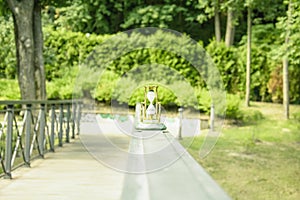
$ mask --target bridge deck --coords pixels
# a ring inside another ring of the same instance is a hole
[[[39,199],[73,199],[102,199],[106,200],[113,199],[143,200],[162,199],[219,199],[230,199],[227,195],[211,178],[195,160],[190,157],[176,140],[166,133],[153,134],[151,137],[147,137],[150,133],[138,132],[133,133],[138,137],[132,137],[124,135],[119,137],[100,134],[95,123],[84,123],[81,128],[81,132],[85,132],[89,131],[89,134],[81,134],[81,140],[77,139],[54,152],[46,154],[45,159],[40,159],[33,161],[31,168],[23,167],[13,172],[13,180],[0,179],[0,195],[1,199],[8,199],[12,200],[17,199]],[[110,137],[119,146],[118,149],[126,153],[122,155],[115,150],[115,146],[104,142],[106,137]],[[111,168],[116,168],[122,171],[137,172],[138,174],[132,174],[116,171]],[[104,166],[101,161],[109,165],[111,164],[111,167]],[[146,171],[150,173],[140,173]],[[106,124],[102,124],[104,128]],[[130,152],[129,155],[126,149]]]
[[[17,200],[22,199],[22,200],[29,199],[33,200],[52,199],[74,200],[78,199],[82,200],[86,198],[91,199],[117,199],[121,196],[124,174],[117,172],[106,167],[94,159],[92,157],[85,149],[82,145],[79,139],[78,139],[69,144],[65,144],[63,148],[58,149],[55,153],[50,153],[46,154],[45,159],[39,159],[32,161],[31,168],[23,167],[15,170],[13,174],[13,180],[5,179],[0,179],[0,195],[1,199]]]

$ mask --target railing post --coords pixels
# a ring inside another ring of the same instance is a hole
[[[31,104],[27,104],[26,107],[26,111],[25,115],[26,119],[25,124],[26,127],[25,132],[25,165],[30,166],[30,157],[31,139],[31,134],[32,128],[31,130],[32,118],[32,106]]]
[[[179,108],[178,110],[179,114],[179,128],[178,139],[181,140],[182,138],[182,128],[183,114],[183,108]]]
[[[45,104],[40,104],[41,108],[40,106],[40,120],[39,124],[40,122],[39,133],[39,141],[38,139],[39,143],[40,155],[42,157],[44,157],[45,143]]]
[[[62,142],[63,134],[63,105],[61,102],[60,106],[59,121],[59,136],[58,134],[59,142],[59,146],[62,147],[63,145],[63,140]]]
[[[70,105],[68,102],[67,107],[67,120],[66,135],[66,143],[69,143],[70,141],[69,135],[70,129]]]
[[[11,167],[12,151],[12,145],[13,129],[14,105],[8,105],[7,110],[7,127],[6,142],[5,159],[5,178],[10,179],[12,178],[11,171],[12,165]]]
[[[55,150],[55,104],[51,104],[51,126],[50,141],[50,149],[53,153]]]
[[[77,103],[76,102],[72,104],[72,139],[76,138],[75,137],[75,129],[76,121],[76,117]]]
[[[77,116],[77,123],[76,121],[77,125],[77,133],[79,136],[80,132],[80,127],[81,113],[81,103],[78,103],[78,108],[77,113],[78,111]]]
[[[214,117],[215,119],[214,110],[214,106],[212,103],[211,107],[210,116],[210,131],[212,131],[213,133],[214,129]]]

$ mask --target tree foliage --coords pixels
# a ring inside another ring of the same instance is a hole
[[[229,8],[234,10],[235,14],[235,42],[233,46],[228,47],[222,42],[215,42],[213,20],[216,0],[183,1],[171,0],[150,0],[142,1],[84,0],[65,1],[61,2],[49,0],[50,1],[42,1],[43,9],[44,35],[44,58],[45,62],[48,96],[54,99],[71,97],[72,90],[70,86],[77,74],[78,65],[84,61],[89,54],[96,46],[115,33],[134,28],[150,26],[168,28],[182,32],[203,44],[220,71],[227,93],[243,95],[245,89],[246,47],[246,7],[251,3],[253,14],[251,82],[251,100],[282,102],[282,58],[285,54],[287,48],[289,49],[290,95],[291,102],[300,103],[300,86],[299,82],[300,68],[300,17],[299,2],[293,0],[294,7],[289,46],[283,46],[286,29],[286,17],[287,5],[281,0],[267,0],[263,1],[255,0],[248,1],[234,0],[219,0],[219,9],[222,37],[223,42],[225,33],[227,13]],[[203,89],[206,85],[202,78],[191,68],[190,63],[179,56],[163,50],[144,49],[131,52],[114,61],[100,89],[90,94],[100,101],[107,102],[116,78],[135,66],[157,62],[174,68],[181,74],[195,87],[200,87],[198,94],[204,94]],[[0,1],[2,15],[0,22],[1,31],[0,36],[1,47],[0,56],[0,78],[16,78],[16,61],[14,47],[12,21],[5,12],[4,1]],[[174,101],[173,96],[164,95],[166,102]],[[201,105],[203,110],[208,107]],[[116,40],[116,44],[122,42]],[[159,37],[156,42],[160,42]]]
[[[2,31],[0,33],[0,45],[1,43],[0,50],[0,61],[1,59],[0,66],[0,78],[4,78],[11,79],[16,77],[16,66],[15,47],[14,36],[12,20],[11,18],[6,18],[2,16],[1,18],[0,16],[0,26]]]

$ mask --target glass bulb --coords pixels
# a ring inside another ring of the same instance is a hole
[[[152,103],[154,101],[155,97],[155,92],[151,90],[149,92],[148,90],[147,96],[148,100]]]
[[[156,114],[156,110],[154,105],[152,104],[150,104],[147,109],[146,112],[147,115],[155,115]]]

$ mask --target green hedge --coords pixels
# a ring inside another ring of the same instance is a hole
[[[137,66],[148,64],[157,63],[167,66],[175,70],[189,83],[194,87],[194,94],[200,104],[195,105],[190,98],[179,98],[168,88],[162,88],[160,92],[161,101],[164,105],[177,106],[192,106],[206,113],[210,112],[211,100],[210,94],[206,88],[206,84],[191,64],[181,56],[176,54],[171,51],[159,49],[143,49],[130,52],[115,60],[110,64],[102,77],[100,82],[96,85],[92,82],[85,84],[83,88],[74,88],[74,84],[78,81],[76,78],[79,73],[85,73],[78,70],[78,67],[85,62],[90,53],[100,44],[104,41],[113,36],[109,35],[99,35],[78,33],[60,30],[54,30],[48,27],[44,27],[44,38],[45,42],[44,55],[46,71],[47,85],[47,95],[49,99],[63,99],[72,98],[73,94],[79,95],[86,94],[100,102],[104,102],[109,103],[113,98],[121,103],[128,102],[131,106],[141,99],[142,89],[136,89],[130,96],[126,95],[126,89],[134,84],[129,81],[123,83],[121,88],[116,89],[116,85],[120,77],[133,68]],[[241,113],[238,108],[240,100],[239,96],[243,97],[245,88],[245,77],[246,47],[243,42],[239,47],[226,47],[224,43],[218,43],[212,41],[206,48],[212,59],[219,70],[227,93],[227,116],[231,118],[242,118]],[[271,101],[275,95],[270,90],[271,82],[282,75],[271,76],[277,64],[271,61],[270,55],[266,53],[265,47],[260,45],[253,45],[253,51],[251,78],[252,82],[251,87],[251,100]],[[0,57],[2,61],[0,64],[0,78],[15,78],[10,82],[0,83],[4,89],[0,95],[2,99],[19,99],[18,86],[15,79],[16,69],[14,50],[13,34],[11,21],[1,20],[0,25],[4,30],[0,35],[1,46]],[[293,65],[290,69],[296,73],[291,73],[290,88],[291,99],[295,102],[299,101],[299,85],[297,81],[298,72],[299,70]],[[185,35],[181,41],[171,35],[167,34],[163,36],[166,41],[186,45],[192,45],[185,43]],[[117,49],[118,45],[135,45],[135,43],[125,44],[122,37],[118,37],[108,48]],[[156,44],[160,44],[162,35],[154,34],[152,39],[144,42],[150,42],[153,47]],[[160,71],[166,83],[174,80],[164,71]],[[190,93],[179,87],[175,89],[181,92],[183,96],[189,97]],[[136,79],[143,79],[143,73]],[[87,82],[89,78],[88,73],[85,76]],[[196,52],[185,52],[188,54],[192,54]],[[281,87],[276,84],[275,88]],[[6,88],[13,87],[8,91]]]
[[[16,79],[0,79],[0,100],[6,100],[10,99],[13,100],[20,99],[20,92],[18,83]]]
[[[180,91],[182,96],[188,97],[179,99],[169,88],[160,87],[160,100],[163,105],[174,106],[192,106],[200,110],[205,113],[209,113],[211,104],[211,100],[209,92],[204,88],[205,84],[191,64],[180,56],[165,50],[153,49],[145,49],[133,51],[115,60],[109,67],[105,74],[97,85],[92,85],[86,84],[84,88],[74,88],[78,71],[78,66],[83,63],[88,56],[94,49],[98,45],[109,37],[108,35],[101,36],[84,34],[52,29],[45,27],[44,32],[45,45],[44,54],[47,83],[47,95],[48,99],[65,99],[72,98],[74,92],[79,95],[87,91],[91,97],[100,102],[104,102],[109,103],[113,98],[123,104],[127,102],[132,106],[143,97],[141,88],[135,90],[130,96],[126,95],[126,90],[131,85],[130,81],[126,83],[122,83],[122,88],[115,88],[117,82],[120,76],[134,67],[155,62],[161,64],[171,67],[184,77],[191,85],[195,87],[194,92],[195,97],[198,99],[199,105],[195,105],[191,100],[188,93],[179,85],[175,90]],[[20,99],[17,82],[14,79],[12,85],[9,81],[2,85],[4,86],[8,84],[14,88],[6,92],[0,96],[5,99]],[[163,36],[168,41],[185,43],[185,37],[179,42],[177,38],[167,34]],[[149,41],[155,44],[160,42],[161,35],[157,34]],[[166,82],[174,81],[163,71],[161,71]],[[114,46],[109,48],[116,48],[119,43],[125,38],[119,38],[121,41],[115,41]],[[14,56],[11,55],[5,55],[0,53],[7,61]],[[5,77],[10,77],[16,72],[11,72],[11,74],[6,74]],[[12,42],[6,41],[6,43],[10,43],[12,49],[13,47]],[[89,80],[88,73],[85,79]],[[4,71],[0,72],[5,75]],[[139,79],[143,79],[142,75]]]

